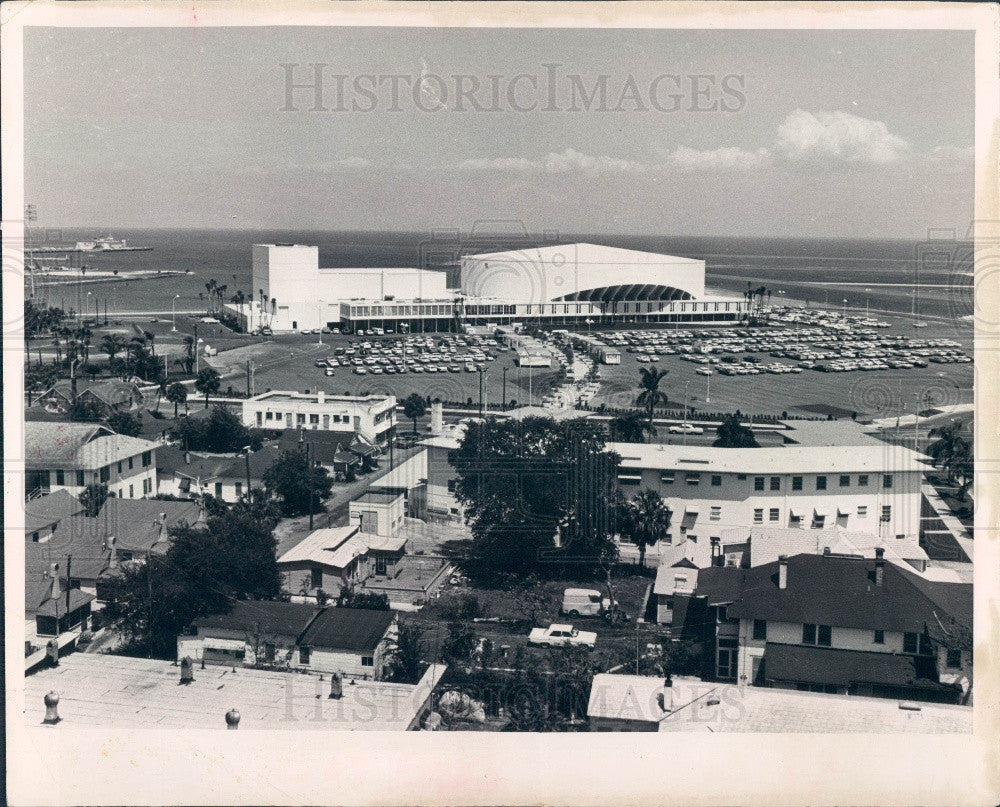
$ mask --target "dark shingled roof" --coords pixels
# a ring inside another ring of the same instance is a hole
[[[201,632],[214,628],[251,633],[270,634],[298,638],[308,626],[319,611],[317,607],[306,604],[272,601],[236,601],[229,612],[209,615],[195,619],[193,623]]]
[[[314,648],[326,648],[359,652],[374,652],[384,637],[395,617],[394,612],[332,607],[324,610],[316,619],[301,638],[300,644]]]
[[[873,652],[853,651],[807,646],[767,643],[765,650],[765,679],[775,681],[826,684],[847,687],[855,683],[926,689],[951,689],[937,682],[934,658]]]
[[[930,625],[953,620],[968,627],[972,625],[972,584],[929,581],[890,562],[885,562],[883,584],[875,585],[875,560],[804,554],[789,557],[787,587],[783,590],[778,587],[778,561],[741,572],[739,593],[727,610],[728,616],[798,623],[811,623],[862,629],[876,629],[903,632],[921,632]],[[702,593],[703,571],[699,578],[698,594]]]
[[[54,524],[67,517],[76,514],[81,513],[84,509],[77,498],[64,489],[60,489],[51,493],[31,500],[25,503],[25,533],[29,534],[48,526]]]

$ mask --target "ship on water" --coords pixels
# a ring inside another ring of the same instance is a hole
[[[148,251],[152,248],[130,246],[125,239],[115,239],[110,234],[93,240],[77,241],[74,250],[84,252],[103,252],[126,251]]]

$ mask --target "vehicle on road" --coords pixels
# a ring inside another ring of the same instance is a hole
[[[696,374],[704,376],[711,376],[714,372],[708,368],[700,368],[696,370]]]
[[[668,432],[672,434],[685,434],[700,435],[704,434],[704,428],[693,424],[685,423],[683,424],[676,424],[669,427]]]
[[[561,613],[572,617],[583,616],[597,616],[610,607],[611,603],[609,599],[602,596],[599,591],[590,589],[568,588],[564,590]]]
[[[548,628],[532,628],[528,638],[528,644],[545,648],[578,646],[592,648],[596,645],[597,634],[593,632],[580,631],[567,624],[551,624]]]

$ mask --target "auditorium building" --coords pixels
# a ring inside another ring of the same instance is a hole
[[[585,243],[578,243],[465,256],[461,259],[459,288],[448,288],[446,272],[415,268],[321,268],[316,246],[275,244],[253,245],[253,293],[245,303],[225,307],[246,331],[257,331],[266,326],[275,332],[291,332],[325,327],[353,332],[375,328],[414,333],[461,330],[464,325],[509,325],[515,323],[594,325],[664,322],[688,326],[736,323],[745,318],[747,306],[744,297],[705,292],[705,261]]]

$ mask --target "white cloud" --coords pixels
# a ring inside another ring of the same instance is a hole
[[[686,171],[746,170],[764,166],[771,162],[771,152],[766,148],[750,151],[737,147],[723,147],[712,150],[699,150],[684,146],[680,146],[668,156],[666,166]]]
[[[640,173],[646,170],[646,166],[639,162],[606,156],[596,156],[588,155],[571,148],[567,148],[560,152],[551,152],[540,160],[514,157],[480,158],[467,159],[457,164],[457,168],[462,170],[558,174],[579,173],[591,175],[606,174]]]
[[[775,152],[791,162],[813,162],[864,165],[885,165],[898,162],[908,156],[909,148],[907,141],[891,133],[883,122],[872,120],[841,111],[813,113],[797,108],[786,117],[777,130],[778,139],[775,148]]]

